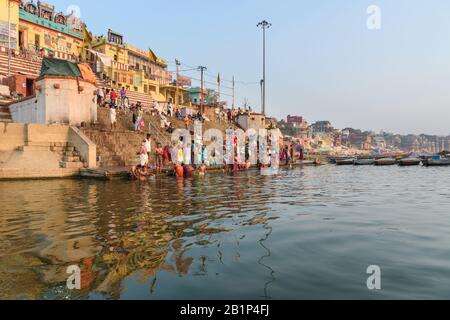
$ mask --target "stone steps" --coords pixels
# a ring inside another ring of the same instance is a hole
[[[42,64],[42,59],[37,57],[36,56],[36,61],[32,61],[13,55],[12,54],[11,65],[11,72],[14,76],[14,74],[20,74],[35,77],[39,76]],[[5,52],[0,52],[0,74],[7,75],[8,71],[8,54]]]

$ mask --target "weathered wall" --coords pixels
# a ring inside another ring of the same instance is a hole
[[[87,162],[89,168],[96,168],[96,146],[92,141],[76,128],[65,125],[55,125],[4,123],[0,123],[0,168],[15,166],[19,163],[16,159],[22,159],[21,152],[17,149],[24,146],[43,147],[34,151],[29,149],[27,153],[34,152],[34,156],[27,154],[27,162],[27,167],[33,167],[34,163],[38,167],[43,167],[45,164],[39,163],[45,158],[47,162],[55,162],[53,163],[45,163],[46,167],[50,166],[59,167],[59,159],[51,157],[50,144],[56,143],[60,143],[64,144],[69,143],[79,152],[82,159]],[[47,151],[45,147],[48,147]]]
[[[36,86],[40,90],[37,90],[35,98],[23,100],[13,104],[10,107],[12,118],[14,122],[23,123],[33,123],[48,124],[57,123],[73,125],[78,125],[83,122],[90,123],[97,121],[97,105],[94,98],[94,93],[96,89],[95,85],[87,82],[67,77],[46,77],[37,81]],[[81,93],[78,88],[82,88]]]
[[[0,151],[9,151],[14,150],[21,146],[23,146],[26,139],[26,127],[24,124],[8,123],[0,123]]]
[[[50,143],[65,143],[69,142],[69,131],[70,127],[66,125],[53,125],[31,124],[27,124],[27,144],[29,145],[46,146]]]
[[[79,153],[82,158],[88,163],[88,168],[93,168],[97,167],[97,160],[96,145],[83,133],[75,127],[71,127],[69,133],[69,139],[70,143],[74,146]]]

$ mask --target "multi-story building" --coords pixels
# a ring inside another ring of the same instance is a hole
[[[157,101],[164,102],[176,95],[177,90],[173,83],[172,73],[167,70],[168,62],[155,54],[151,49],[143,50],[125,42],[122,34],[108,29],[107,36],[93,36],[87,29],[86,25],[73,13],[67,15],[56,11],[54,6],[40,1],[0,0],[0,52],[5,53],[10,45],[15,57],[20,52],[22,56],[47,56],[71,61],[88,62],[99,77],[107,85],[118,88],[124,87],[129,91],[147,95]],[[188,100],[188,92],[184,89],[180,89],[181,100]],[[11,45],[7,44],[11,38]]]
[[[83,59],[85,53],[84,46],[86,31],[84,23],[76,17],[74,13],[67,15],[61,12],[56,12],[54,6],[40,1],[36,4],[32,1],[28,2],[13,0],[0,0],[0,45],[4,47],[8,47],[8,39],[11,39],[11,48],[26,53],[52,57],[74,61],[78,61]],[[8,26],[8,3],[10,3],[9,13],[11,26]],[[12,30],[8,38],[9,30]]]
[[[329,121],[317,121],[317,122],[311,125],[311,129],[313,133],[313,134],[317,134],[330,133],[334,131],[334,128]]]
[[[306,120],[301,116],[294,116],[288,115],[287,118],[287,124],[295,128],[307,129],[306,128],[308,127],[308,124]]]

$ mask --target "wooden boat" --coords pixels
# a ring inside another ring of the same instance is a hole
[[[432,157],[434,158],[424,160],[423,162],[424,166],[450,166],[450,158],[436,157]]]
[[[422,160],[419,158],[410,157],[408,158],[404,158],[399,160],[398,163],[401,166],[417,166],[421,164]]]
[[[397,164],[397,160],[394,158],[382,158],[374,161],[374,164],[378,166],[388,166]]]
[[[353,165],[355,160],[356,159],[350,158],[346,158],[348,159],[342,159],[336,160],[336,164],[340,166],[347,165]]]
[[[354,165],[360,166],[365,165],[374,165],[375,161],[375,159],[358,159],[354,161]]]

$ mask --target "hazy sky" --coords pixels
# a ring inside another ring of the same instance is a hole
[[[267,35],[267,109],[269,114],[284,119],[288,114],[305,116],[308,121],[329,120],[338,128],[349,126],[364,129],[392,131],[398,133],[417,133],[450,134],[450,1],[446,0],[242,0],[191,0],[187,1],[143,0],[122,1],[52,0],[60,12],[73,3],[81,8],[81,15],[94,34],[106,34],[108,28],[124,33],[126,41],[144,49],[150,47],[158,54],[171,62],[169,69],[174,70],[173,59],[178,58],[184,63],[183,70],[201,65],[209,67],[206,80],[215,83],[218,71],[224,81],[236,76],[236,102],[241,105],[246,97],[254,109],[260,109],[261,49],[262,35],[256,24],[264,18],[273,24]],[[377,31],[368,30],[366,23],[368,16],[366,11],[370,4],[381,7],[382,29]],[[186,75],[199,78],[199,72],[187,71]],[[230,90],[223,88],[224,94],[231,94]],[[222,84],[231,87],[231,82]]]

